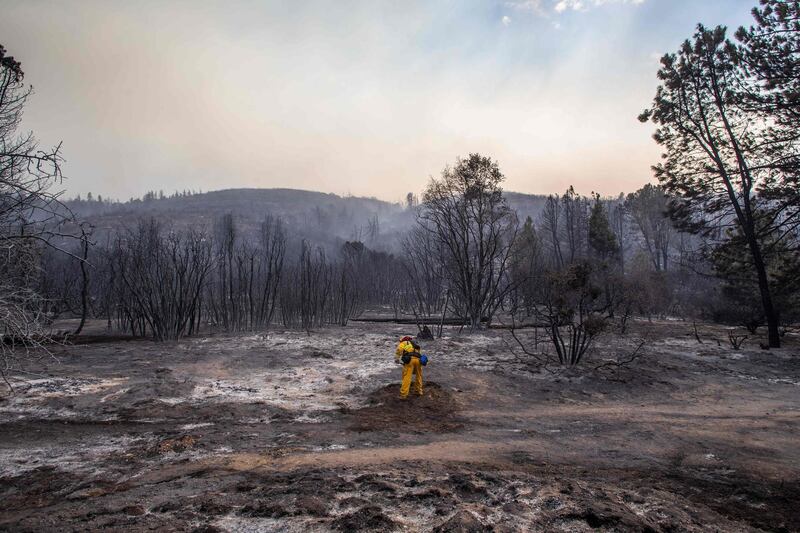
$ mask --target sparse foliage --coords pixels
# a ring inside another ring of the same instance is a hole
[[[602,312],[601,289],[592,283],[592,268],[588,262],[575,262],[562,271],[548,273],[541,287],[541,293],[535,311],[535,316],[541,321],[554,348],[560,364],[573,366],[580,363],[594,341],[607,328],[607,320]]]
[[[647,252],[656,271],[667,271],[669,267],[670,244],[674,231],[672,224],[668,216],[668,197],[661,186],[647,185],[633,193],[628,194],[625,203],[626,210],[630,215],[643,239]]]
[[[491,320],[508,288],[506,275],[517,226],[516,217],[503,198],[501,185],[504,178],[497,163],[478,154],[472,154],[466,159],[458,160],[455,166],[446,168],[438,180],[432,179],[425,192],[418,220],[421,227],[433,235],[438,246],[443,249],[443,259],[448,285],[451,289],[455,312],[464,318],[472,330],[478,329],[483,319]]]

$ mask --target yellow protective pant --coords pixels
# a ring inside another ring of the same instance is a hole
[[[408,396],[411,384],[412,374],[416,374],[415,387],[416,393],[421,396],[423,395],[423,385],[422,366],[418,357],[412,357],[409,363],[403,365],[402,378],[400,393],[400,398],[405,398]]]

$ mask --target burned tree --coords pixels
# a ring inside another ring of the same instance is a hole
[[[568,253],[568,262],[571,263],[588,256],[589,248],[587,231],[588,215],[588,200],[584,197],[576,193],[572,185],[561,197],[561,208],[563,220],[561,227],[563,235],[563,240],[566,244]]]
[[[670,244],[674,231],[672,224],[667,214],[669,200],[662,187],[646,184],[645,186],[633,193],[628,194],[625,201],[625,207],[643,238],[646,250],[656,271],[659,272],[668,270]]]
[[[528,217],[520,230],[514,245],[509,268],[512,285],[512,289],[509,293],[508,304],[508,310],[514,318],[521,310],[527,318],[532,315],[537,301],[537,291],[541,283],[545,265],[544,265],[541,242],[533,223],[532,219]]]
[[[357,316],[363,308],[370,284],[372,271],[368,262],[368,257],[369,252],[361,242],[346,242],[341,249],[341,261],[336,267],[336,284],[334,288],[331,308],[333,321],[339,325],[346,326],[350,318]]]
[[[560,268],[564,265],[564,261],[561,246],[561,206],[558,196],[548,196],[543,210],[540,216],[540,226],[543,239],[549,249],[550,263],[554,268]]]
[[[444,251],[443,258],[444,271],[452,291],[454,309],[461,315],[472,330],[478,329],[483,318],[490,320],[508,288],[507,267],[517,229],[516,214],[509,208],[503,196],[501,185],[504,178],[496,162],[477,154],[472,154],[466,159],[459,159],[454,167],[446,167],[439,179],[432,179],[425,192],[418,220],[420,227],[431,233]]]
[[[312,329],[324,325],[327,321],[333,285],[333,270],[323,250],[303,240],[299,258],[296,264],[290,266],[281,286],[280,295],[280,307],[281,315],[284,326],[300,328],[310,333]]]
[[[154,220],[140,222],[137,228],[118,237],[115,245],[114,262],[117,275],[119,318],[125,328],[135,335],[151,336],[156,340],[174,340],[196,332],[200,324],[203,292],[213,266],[211,246],[208,238],[203,233],[191,230],[181,233],[165,230]]]
[[[254,292],[258,295],[254,302],[252,323],[258,327],[268,327],[272,322],[276,308],[280,283],[283,274],[286,245],[286,232],[283,222],[279,219],[269,216],[261,223],[259,235],[259,260],[255,273],[256,283]]]
[[[272,321],[277,305],[279,286],[283,272],[286,243],[286,233],[282,221],[268,215],[260,225],[256,237],[250,239],[242,237],[232,215],[227,214],[216,223],[215,255],[213,279],[208,288],[207,306],[211,321],[227,331],[244,331],[268,327]]]
[[[556,362],[561,365],[572,366],[580,364],[599,335],[606,330],[608,323],[605,313],[605,304],[602,299],[603,290],[594,282],[593,266],[587,261],[577,261],[560,270],[546,270],[532,289],[535,293],[531,314],[536,321],[537,327],[542,327],[555,352],[555,362],[550,354],[538,354],[530,350],[527,343],[519,333],[515,324],[511,329],[512,337],[526,355],[533,357],[540,363]],[[538,346],[538,328],[534,333],[534,346]]]
[[[434,234],[420,227],[412,229],[403,241],[401,260],[408,280],[404,288],[410,293],[407,300],[415,317],[429,319],[446,312],[445,305],[447,291],[446,274],[444,270],[444,259],[440,242]]]
[[[50,149],[42,149],[32,133],[20,133],[19,129],[25,105],[33,89],[24,85],[21,65],[0,46],[0,252],[0,333],[3,337],[0,347],[0,376],[6,379],[9,371],[17,369],[23,360],[15,347],[23,346],[22,353],[27,353],[27,348],[40,345],[45,336],[43,326],[47,319],[47,303],[37,290],[41,253],[45,247],[66,253],[62,243],[73,236],[67,225],[74,225],[74,217],[59,200],[60,192],[52,190],[62,180],[60,145]]]

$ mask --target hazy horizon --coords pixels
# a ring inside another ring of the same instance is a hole
[[[570,185],[586,195],[593,190],[607,196],[632,191],[651,179],[650,165],[658,161],[659,150],[651,138],[652,129],[635,118],[654,96],[659,56],[674,51],[698,24],[750,25],[751,0],[518,0],[426,3],[340,2],[334,10],[322,2],[282,3],[236,2],[223,5],[203,2],[156,3],[7,1],[0,22],[1,44],[22,63],[27,82],[36,89],[27,106],[22,129],[34,131],[44,147],[63,141],[65,186],[69,196],[89,192],[123,200],[154,190],[262,188],[290,188],[399,201],[407,192],[420,193],[429,178],[459,157],[475,151],[499,160],[509,191],[532,194],[560,193]]]
[[[140,194],[127,197],[119,197],[102,195],[102,201],[118,202],[123,203],[140,200],[148,193],[163,193],[166,200],[176,194],[188,192],[190,196],[231,191],[287,191],[325,195],[333,195],[343,198],[355,198],[383,202],[393,204],[400,204],[405,205],[407,198],[404,194],[402,198],[387,198],[371,195],[360,195],[348,193],[341,193],[304,188],[298,188],[278,186],[267,186],[263,187],[229,187],[210,189],[196,189],[189,188],[176,190],[161,188],[147,190]],[[97,194],[94,190],[69,192],[62,200],[69,201],[87,200],[87,193],[91,193],[93,201],[98,200]],[[559,195],[565,191],[556,191],[548,193],[536,193],[514,190],[503,186],[504,193],[532,196],[545,196],[553,194]],[[600,196],[608,200],[615,198],[619,193]],[[423,191],[409,191],[416,195],[418,201]],[[584,192],[575,190],[580,194]]]

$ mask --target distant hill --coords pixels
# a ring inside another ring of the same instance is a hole
[[[139,219],[152,217],[175,229],[192,227],[213,230],[215,221],[227,214],[232,214],[243,234],[253,233],[267,216],[280,217],[286,224],[293,239],[306,239],[319,244],[332,245],[349,240],[360,240],[375,248],[389,248],[411,223],[412,218],[402,206],[372,198],[354,197],[342,197],[334,194],[292,189],[230,189],[203,193],[183,194],[166,197],[150,194],[141,199],[119,202],[88,200],[71,200],[65,203],[77,214],[92,223],[100,236],[122,228],[134,226]]]
[[[516,211],[521,222],[524,222],[525,218],[529,216],[536,221],[543,209],[548,195],[542,195],[528,194],[506,191],[504,194],[510,207]]]
[[[65,202],[74,212],[94,225],[98,238],[122,228],[134,226],[139,219],[152,217],[175,229],[192,227],[213,230],[215,221],[227,214],[232,214],[243,234],[253,233],[266,216],[280,217],[286,224],[293,239],[304,239],[334,249],[347,240],[359,240],[375,249],[392,250],[413,223],[413,215],[403,205],[365,197],[344,197],[333,194],[302,190],[281,188],[277,189],[230,189],[203,193],[181,194],[165,197],[150,193],[143,198],[122,202],[113,202],[82,199]],[[536,218],[542,209],[546,196],[505,192],[509,205],[517,211],[521,221],[527,216]]]

